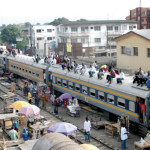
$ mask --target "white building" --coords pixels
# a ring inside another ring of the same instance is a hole
[[[65,22],[57,26],[56,31],[56,45],[58,46],[59,43],[82,43],[82,51],[86,53],[88,53],[88,55],[99,56],[107,55],[111,53],[111,54],[115,54],[116,52],[116,42],[112,42],[112,39],[117,37],[132,30],[137,30],[137,23],[136,21],[128,20],[104,20],[100,21],[71,21]]]
[[[44,56],[49,54],[50,50],[52,50],[53,45],[56,43],[55,40],[55,26],[49,25],[35,25],[37,26],[33,26],[33,46],[36,47],[36,53],[40,55],[40,56]]]

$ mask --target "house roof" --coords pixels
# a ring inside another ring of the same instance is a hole
[[[150,40],[150,29],[142,29],[144,30],[139,30],[131,31],[118,37],[114,39],[113,40],[113,41],[117,41],[131,35],[131,34],[135,34],[144,38],[148,40]]]
[[[139,23],[137,21],[129,20],[98,20],[94,21],[67,21],[60,23],[65,26],[74,25],[84,25],[99,24],[115,24],[119,23],[123,24],[130,23]]]

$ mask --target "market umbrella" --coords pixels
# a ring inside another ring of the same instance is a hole
[[[107,67],[107,65],[102,65],[101,68],[106,69]]]
[[[89,144],[81,144],[80,146],[86,150],[99,150],[96,146]]]
[[[16,109],[17,110],[18,110],[23,107],[31,104],[27,103],[29,102],[21,101],[17,101],[13,103],[8,107]]]
[[[63,94],[58,98],[62,100],[65,99],[71,99],[72,97],[72,95],[68,93],[65,93]]]
[[[28,105],[23,107],[19,110],[19,114],[20,113],[23,115],[27,116],[32,115],[30,114],[36,115],[40,114],[40,110],[37,106],[33,105]]]
[[[65,135],[70,135],[74,133],[76,133],[77,129],[77,127],[69,123],[65,122],[59,122],[49,127],[48,132],[51,133],[49,132],[61,133]]]

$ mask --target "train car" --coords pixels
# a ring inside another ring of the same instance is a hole
[[[46,69],[46,65],[34,63],[32,57],[21,55],[17,55],[16,57],[8,56],[6,57],[5,55],[5,60],[7,60],[6,62],[7,66],[6,67],[9,72],[12,72],[18,75],[28,79],[32,80],[36,82],[44,82],[43,75]],[[0,65],[3,67],[4,67],[3,62],[0,61]],[[4,55],[0,56],[0,60],[4,60],[3,59]]]
[[[106,79],[98,80],[96,74],[93,78],[89,78],[88,72],[86,72],[84,76],[63,70],[60,65],[53,65],[51,66],[33,62],[32,58],[27,56],[18,56],[14,57],[8,56],[4,58],[7,62],[6,66],[9,71],[26,78],[38,82],[44,82],[43,75],[46,72],[47,79],[46,83],[53,85],[53,89],[62,93],[69,93],[83,102],[99,108],[104,111],[104,114],[109,117],[112,113],[117,117],[123,115],[128,115],[130,119],[131,123],[135,123],[135,127],[141,125],[145,127],[150,127],[150,91],[148,91],[146,87],[142,88],[137,88],[137,86],[134,86],[132,82],[133,78],[132,77],[128,77],[123,81],[123,85],[116,84],[116,79],[113,79],[113,83],[108,86],[106,83]],[[139,104],[138,99],[140,99],[144,102],[146,109],[145,116],[141,122],[142,117],[139,111]],[[2,60],[4,56],[0,54],[0,60]],[[0,61],[0,66],[3,66],[2,61]]]
[[[150,103],[149,98],[150,100],[150,91],[147,90],[146,87],[142,88],[136,88],[138,87],[132,84],[133,77],[126,77],[122,86],[116,83],[116,79],[114,79],[113,83],[108,86],[107,84],[106,86],[106,79],[100,80],[97,79],[97,77],[89,78],[88,73],[83,76],[82,76],[78,74],[74,74],[73,72],[69,72],[69,74],[67,70],[62,70],[60,66],[54,66],[49,68],[49,72],[51,72],[53,77],[52,79],[52,83],[55,90],[64,93],[69,93],[76,97],[80,100],[86,103],[90,104],[99,108],[105,111],[107,115],[114,114],[117,116],[125,115],[129,115],[130,120],[136,124],[140,124],[149,127],[150,115],[149,109]],[[144,101],[146,108],[146,114],[143,122],[139,120],[141,120],[141,116],[139,111],[139,107],[138,98],[142,99]]]

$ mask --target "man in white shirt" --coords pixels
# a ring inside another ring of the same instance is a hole
[[[122,84],[122,80],[124,80],[125,76],[121,69],[120,70],[120,76],[121,77],[117,78],[117,84],[120,83]]]
[[[88,119],[88,117],[86,117],[86,119],[84,123],[85,137],[85,141],[87,141],[87,139],[90,143],[90,135],[91,123]]]
[[[126,129],[124,124],[121,124],[121,148],[122,150],[127,149],[126,144],[126,139],[129,137],[127,135],[128,133]]]

